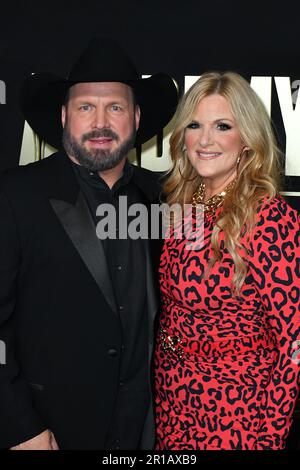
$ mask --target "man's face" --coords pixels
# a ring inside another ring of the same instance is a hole
[[[71,159],[76,161],[91,170],[101,172],[115,167],[128,153],[134,144],[136,132],[139,124],[140,112],[138,107],[134,107],[132,91],[126,84],[115,82],[78,83],[69,89],[69,99],[67,105],[62,107],[63,141],[64,148]]]

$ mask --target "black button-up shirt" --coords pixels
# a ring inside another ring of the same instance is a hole
[[[107,437],[107,448],[133,449],[137,447],[149,402],[147,357],[148,351],[148,341],[146,295],[146,246],[147,240],[126,238],[118,239],[119,201],[119,196],[126,196],[128,208],[132,204],[142,202],[143,198],[140,190],[132,180],[134,168],[127,160],[122,175],[111,189],[100,176],[79,165],[72,163],[77,180],[86,199],[92,216],[97,225],[102,218],[95,215],[99,204],[112,204],[116,209],[117,231],[115,239],[107,238],[102,241],[106,256],[122,328],[123,339],[120,353],[114,349],[116,361],[121,353],[119,380],[119,391],[109,433]],[[128,216],[128,223],[132,220]],[[113,354],[111,349],[108,354]]]

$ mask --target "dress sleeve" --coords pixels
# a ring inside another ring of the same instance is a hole
[[[300,280],[299,215],[282,198],[278,197],[272,201],[263,205],[258,214],[258,221],[250,240],[249,261],[249,269],[260,296],[270,329],[278,351],[270,381],[266,388],[261,404],[261,419],[255,449],[281,449],[285,447],[285,443],[291,426],[293,413],[299,391],[300,349],[300,310],[299,306],[300,286]]]

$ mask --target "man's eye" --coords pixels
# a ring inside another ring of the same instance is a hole
[[[114,104],[114,105],[111,106],[111,110],[114,111],[121,111],[122,109],[123,108],[119,105]]]
[[[193,122],[189,123],[186,127],[190,129],[197,129],[199,128],[199,124],[196,122]]]
[[[218,130],[225,131],[230,130],[232,128],[229,124],[225,123],[218,123],[217,128]]]
[[[79,107],[80,110],[85,111],[89,111],[91,107],[90,105],[86,104],[82,105]]]

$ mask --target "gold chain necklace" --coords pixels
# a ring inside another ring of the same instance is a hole
[[[204,202],[205,196],[206,187],[204,182],[201,182],[197,191],[193,194],[192,201],[192,207],[195,208],[199,204],[203,204],[205,214],[208,215],[214,214],[216,211],[223,203],[226,195],[231,192],[236,183],[236,179],[231,182],[219,193],[210,197],[206,202]]]

